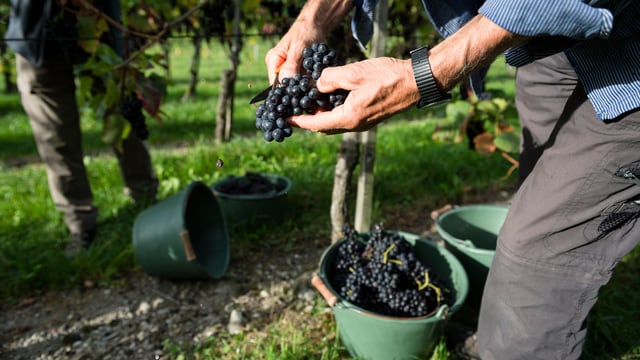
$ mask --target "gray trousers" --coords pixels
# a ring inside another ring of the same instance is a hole
[[[83,162],[83,151],[80,121],[76,100],[76,90],[72,65],[68,63],[58,62],[47,62],[41,67],[35,67],[22,57],[16,55],[17,81],[23,107],[28,116],[40,157],[45,165],[50,193],[57,208],[64,213],[64,220],[71,233],[94,229],[96,225],[98,210],[93,203],[93,197],[85,166]],[[144,143],[131,134],[123,143],[123,152],[115,151],[126,187],[125,191],[135,200],[141,200],[156,195],[158,181],[152,167],[150,155]]]
[[[640,111],[632,112],[613,122],[599,121],[566,57],[559,54],[538,61],[518,69],[516,83],[516,100],[522,127],[521,185],[514,198],[498,240],[496,252],[483,294],[478,327],[478,346],[482,358],[503,360],[516,359],[576,359],[580,357],[586,336],[586,317],[598,298],[598,290],[608,282],[615,266],[640,241],[640,225],[636,223],[640,214],[640,186],[634,182],[633,176],[640,178]]]

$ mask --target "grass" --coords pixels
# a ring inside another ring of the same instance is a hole
[[[150,123],[151,137],[149,141],[155,168],[161,181],[159,199],[165,198],[179,191],[196,179],[209,184],[228,175],[254,171],[280,173],[292,179],[294,185],[289,195],[293,216],[280,227],[290,235],[285,238],[264,229],[239,234],[232,256],[249,256],[260,249],[252,245],[251,238],[261,237],[267,245],[280,251],[303,245],[308,238],[327,238],[330,223],[328,215],[335,160],[340,138],[298,131],[282,144],[265,143],[254,129],[253,109],[247,105],[249,98],[266,84],[263,55],[270,43],[264,41],[249,40],[245,45],[236,89],[234,135],[229,143],[215,143],[213,139],[219,75],[228,65],[225,52],[216,44],[207,45],[203,55],[200,84],[196,98],[185,102],[180,100],[187,86],[190,46],[181,42],[172,43],[171,73],[172,80],[167,101],[163,107],[166,117],[163,124]],[[130,272],[139,271],[131,245],[131,228],[141,208],[134,207],[122,191],[123,187],[116,161],[100,138],[100,124],[89,118],[83,119],[85,158],[96,202],[100,208],[98,243],[87,253],[71,261],[64,258],[62,248],[67,236],[65,227],[49,196],[44,169],[39,162],[29,126],[17,95],[0,95],[0,197],[0,295],[4,304],[43,291],[65,289],[89,280],[108,286],[123,281]],[[440,109],[430,113],[412,110],[380,125],[378,130],[374,198],[374,220],[386,219],[448,202],[460,202],[469,194],[510,187],[514,184],[515,174],[506,180],[500,180],[510,165],[498,156],[484,156],[467,150],[465,144],[442,143],[431,139],[430,134],[441,119]],[[286,314],[242,335],[219,335],[203,344],[175,344],[168,338],[164,347],[175,358],[232,359],[347,359],[348,355],[336,336],[335,323],[320,301],[311,316],[302,317]],[[637,248],[623,260],[609,285],[605,287],[589,321],[590,330],[585,353],[585,359],[627,359],[640,357],[640,327],[637,323],[640,300],[640,254]],[[498,60],[491,69],[488,89],[513,99],[513,82],[503,63]],[[448,358],[446,346],[440,342],[434,352],[434,359]],[[222,168],[215,167],[218,158],[225,160]]]

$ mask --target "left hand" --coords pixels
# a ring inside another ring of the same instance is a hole
[[[330,111],[320,111],[315,114],[295,116],[289,119],[290,123],[295,126],[317,132],[329,134],[334,134],[352,131],[365,131],[373,127],[385,119],[416,104],[419,99],[419,92],[413,76],[411,61],[385,57],[379,57],[342,66],[325,68],[317,82],[318,89],[323,93],[330,93],[339,89],[350,91],[344,103]]]

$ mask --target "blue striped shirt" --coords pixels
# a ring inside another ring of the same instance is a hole
[[[563,50],[571,62],[596,112],[598,118],[604,120],[614,119],[623,114],[640,108],[640,2],[631,0],[516,0],[470,0],[466,1],[422,0],[431,21],[442,36],[446,38],[479,12],[498,25],[516,34],[535,37],[526,44],[507,50],[504,57],[512,66],[521,66],[532,61]],[[356,14],[361,13],[360,3],[375,4],[375,0],[355,0]],[[356,38],[367,41],[367,34],[354,31]]]

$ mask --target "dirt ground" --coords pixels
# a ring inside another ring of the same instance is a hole
[[[265,252],[247,259],[233,255],[227,274],[222,278],[185,281],[175,281],[155,278],[142,272],[133,273],[119,284],[106,287],[88,283],[83,287],[23,298],[18,303],[0,305],[0,359],[169,359],[168,354],[163,349],[163,340],[168,339],[175,341],[198,341],[222,331],[241,331],[251,326],[251,322],[260,320],[286,310],[294,310],[304,315],[318,295],[309,282],[316,269],[321,256],[329,243],[328,239],[309,239],[303,248],[295,249],[284,258],[281,254]],[[409,212],[400,209],[384,227],[430,237],[437,237],[435,223],[429,213],[442,207],[426,204]],[[508,203],[512,193],[507,190],[497,189],[479,193],[468,193],[457,205],[472,203]]]

